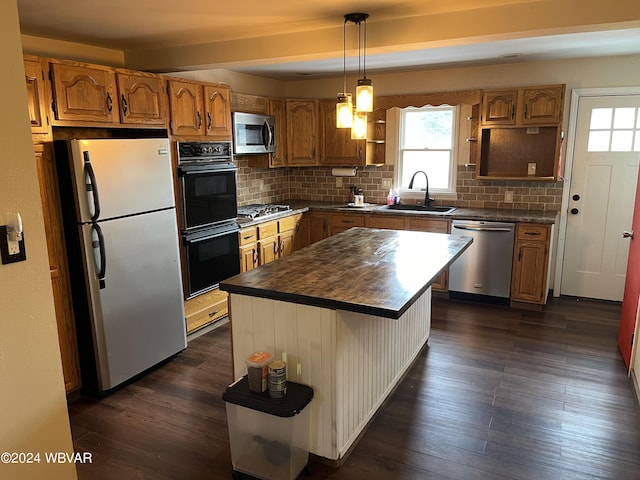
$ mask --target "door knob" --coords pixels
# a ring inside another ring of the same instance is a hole
[[[634,237],[634,231],[623,231],[623,238],[629,238],[633,239]]]
[[[572,208],[570,211],[571,214],[575,215],[579,213],[579,210],[576,208]]]

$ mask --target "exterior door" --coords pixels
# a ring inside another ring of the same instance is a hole
[[[561,287],[561,294],[618,301],[622,300],[625,281],[629,241],[622,238],[622,232],[631,226],[640,154],[640,95],[581,97],[578,105],[573,167],[569,196],[568,215]]]
[[[629,367],[633,341],[633,333],[635,329],[637,311],[640,294],[640,239],[637,237],[640,236],[640,176],[639,174],[636,192],[633,220],[630,229],[623,234],[624,239],[629,242],[629,252],[622,306],[621,319],[618,343],[621,352],[627,367]]]

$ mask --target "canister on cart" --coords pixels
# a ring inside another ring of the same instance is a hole
[[[286,396],[287,381],[286,378],[286,363],[277,359],[269,364],[268,373],[268,388],[270,397],[275,398],[280,398]]]
[[[267,390],[268,366],[272,361],[273,357],[270,353],[259,351],[261,352],[256,352],[249,356],[246,361],[248,377],[249,388],[251,391],[261,393]]]

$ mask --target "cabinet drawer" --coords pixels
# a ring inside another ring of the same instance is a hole
[[[365,215],[342,215],[338,214],[336,215],[332,215],[332,226],[358,227],[365,227]]]
[[[544,242],[548,241],[550,229],[548,225],[542,224],[517,224],[517,239],[520,240],[539,241]]]
[[[243,228],[239,234],[239,245],[242,246],[247,244],[256,242],[257,238],[257,229],[254,225],[254,227]]]
[[[409,222],[409,229],[412,230],[429,232],[438,233],[449,233],[449,220],[426,218],[422,218],[410,217]]]
[[[391,229],[400,230],[405,229],[405,217],[397,217],[377,215],[371,215],[368,219],[368,227],[372,228],[387,229]]]
[[[186,301],[185,302],[185,312],[187,333],[190,333],[227,315],[228,311],[227,298],[227,293],[216,289]]]
[[[280,233],[296,229],[296,226],[302,216],[300,213],[296,215],[292,215],[278,220],[278,230]]]
[[[277,235],[278,231],[278,224],[275,220],[271,222],[269,222],[262,224],[257,225],[258,235],[258,239],[262,239],[273,236]]]

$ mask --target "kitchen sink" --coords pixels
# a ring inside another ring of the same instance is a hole
[[[387,205],[382,207],[383,209],[408,211],[425,212],[441,214],[445,214],[453,212],[457,208],[450,206],[431,206],[411,204],[398,204],[396,205]]]

